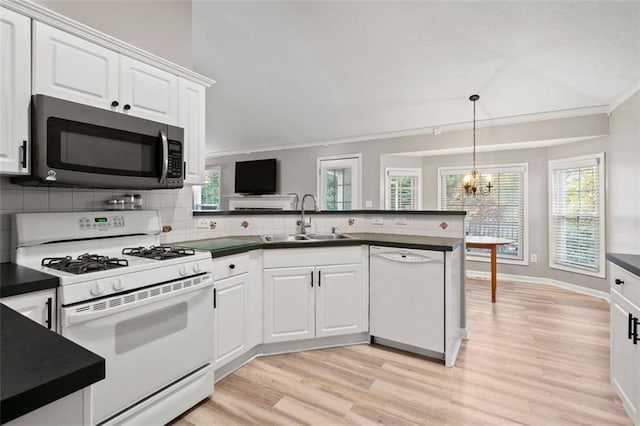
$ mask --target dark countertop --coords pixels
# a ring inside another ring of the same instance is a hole
[[[365,244],[406,248],[442,251],[451,251],[462,245],[462,238],[429,237],[425,236],[390,234],[366,233],[349,233],[350,239],[295,242],[285,242],[263,243],[259,236],[237,236],[182,242],[176,244],[181,246],[211,251],[213,259],[233,254],[241,253],[256,249],[300,248],[346,246],[359,245]]]
[[[0,423],[5,423],[88,386],[105,378],[105,359],[89,351],[27,318],[4,305],[0,304]]]
[[[640,276],[640,255],[634,254],[606,253],[606,259],[628,271],[635,275]]]
[[[362,214],[375,215],[392,215],[396,216],[409,215],[466,215],[466,211],[450,210],[451,211],[439,210],[418,210],[406,211],[384,210],[359,210],[337,211],[305,211],[305,213],[311,215],[358,215]],[[266,215],[300,215],[300,210],[294,210],[222,210],[193,210],[193,216],[243,216]]]
[[[58,288],[59,282],[59,278],[51,275],[10,263],[0,263],[0,298],[54,288]]]

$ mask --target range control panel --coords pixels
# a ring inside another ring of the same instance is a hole
[[[112,216],[100,216],[90,217],[84,216],[79,218],[79,228],[82,230],[94,229],[98,229],[117,228],[124,227],[124,217],[120,215],[114,215]]]

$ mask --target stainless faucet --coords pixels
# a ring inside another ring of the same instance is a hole
[[[295,205],[293,209],[293,210],[297,210],[298,209],[299,197],[297,193],[289,193],[286,195],[290,195],[295,196]]]
[[[301,211],[300,228],[299,233],[301,234],[305,234],[306,232],[306,228],[311,227],[311,223],[307,224],[305,222],[305,211],[304,204],[305,206],[305,201],[308,196],[311,197],[314,203],[314,211],[317,211],[317,202],[316,197],[312,194],[307,193],[303,196],[301,204]]]

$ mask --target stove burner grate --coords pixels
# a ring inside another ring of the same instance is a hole
[[[124,259],[112,258],[95,254],[86,254],[79,255],[77,259],[73,259],[71,256],[42,258],[41,265],[54,269],[75,274],[81,274],[111,269],[128,266],[128,261]]]
[[[162,246],[157,246],[129,248],[124,248],[121,254],[139,257],[160,260],[164,260],[169,259],[194,255],[196,250],[177,246],[173,246],[161,245]]]

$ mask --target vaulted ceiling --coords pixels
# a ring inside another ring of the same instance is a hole
[[[469,95],[479,93],[478,120],[605,106],[637,85],[640,78],[640,2],[562,2],[430,2],[241,2],[193,1],[192,8],[194,70],[218,80],[208,92],[207,153],[223,153],[347,140],[364,140],[387,134],[471,121],[472,111]]]

